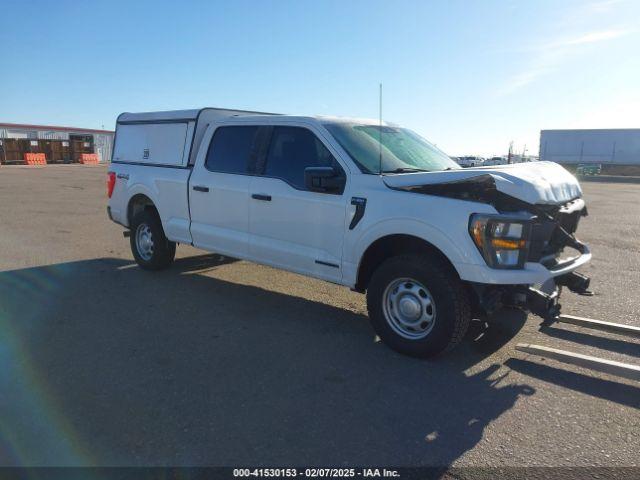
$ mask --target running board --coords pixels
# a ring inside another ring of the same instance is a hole
[[[640,327],[632,326],[586,318],[569,315],[564,315],[562,314],[555,318],[555,321],[562,323],[566,323],[575,325],[590,329],[620,334],[622,335],[640,338]]]
[[[516,345],[516,350],[526,353],[532,354],[589,369],[637,381],[640,381],[640,366],[613,361],[553,348],[532,344],[520,343]]]

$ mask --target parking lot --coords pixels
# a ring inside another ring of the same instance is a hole
[[[181,245],[173,268],[157,273],[142,271],[134,264],[121,228],[106,218],[105,166],[0,167],[0,465],[255,465],[258,458],[263,465],[544,466],[640,466],[640,384],[515,352],[516,342],[541,344],[629,362],[640,353],[640,343],[612,335],[594,334],[573,326],[556,326],[539,331],[540,319],[514,311],[504,313],[486,329],[476,321],[463,344],[451,354],[432,362],[403,357],[375,341],[366,313],[364,297],[347,289],[262,266],[223,258]],[[577,235],[591,246],[595,260],[582,272],[592,277],[593,298],[564,294],[563,312],[640,326],[640,244],[637,231],[640,214],[640,183],[583,183],[590,216],[583,220]]]

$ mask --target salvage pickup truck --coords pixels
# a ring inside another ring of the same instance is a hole
[[[244,259],[350,287],[366,294],[368,313],[375,332],[390,347],[409,356],[430,357],[451,349],[462,339],[472,318],[489,317],[505,305],[524,308],[544,317],[554,314],[560,285],[581,294],[587,292],[589,279],[574,271],[591,259],[590,250],[574,236],[580,217],[587,213],[579,185],[574,176],[556,163],[544,162],[461,169],[452,159],[411,130],[388,123],[358,119],[294,116],[209,108],[197,110],[121,114],[117,121],[115,142],[107,181],[110,219],[125,227],[136,263],[149,271],[170,267],[179,243],[232,257]]]

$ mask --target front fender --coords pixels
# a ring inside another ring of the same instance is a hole
[[[409,235],[423,239],[437,248],[453,263],[469,263],[469,252],[462,249],[458,246],[460,242],[456,242],[452,237],[436,227],[427,223],[411,218],[398,218],[384,220],[370,226],[360,237],[357,242],[355,251],[359,259],[369,246],[377,240],[385,236],[397,234],[402,234]],[[465,228],[463,233],[467,233]]]
[[[355,285],[360,262],[365,252],[375,241],[390,235],[407,235],[419,238],[429,243],[442,252],[453,265],[460,275],[459,265],[481,263],[482,259],[467,232],[466,225],[456,236],[448,234],[436,227],[425,222],[410,218],[397,217],[392,219],[380,221],[372,225],[363,232],[352,245],[351,251],[347,253],[346,258],[354,259],[352,264],[345,265],[344,273],[345,277],[345,283]]]

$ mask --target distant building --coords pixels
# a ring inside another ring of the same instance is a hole
[[[565,165],[588,164],[595,164],[623,166],[640,166],[640,129],[586,129],[584,130],[542,130],[540,140],[540,159],[552,161]]]
[[[69,127],[21,124],[0,123],[0,163],[24,163],[25,153],[44,153],[48,163],[77,163],[82,153],[97,153],[100,162],[108,162],[111,157],[114,135],[114,131]]]

